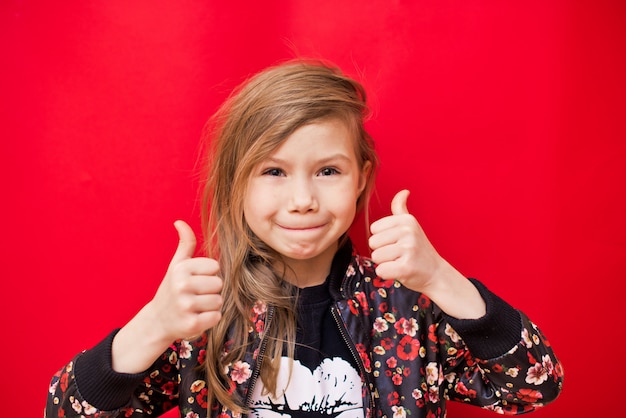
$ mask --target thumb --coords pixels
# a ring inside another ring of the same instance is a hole
[[[392,215],[396,215],[409,214],[407,206],[407,202],[410,191],[405,189],[397,193],[392,200],[391,205],[391,209]]]
[[[185,222],[181,220],[177,220],[174,224],[179,236],[179,243],[175,253],[172,259],[171,264],[185,259],[192,258],[194,254],[197,242],[196,237],[191,227]]]

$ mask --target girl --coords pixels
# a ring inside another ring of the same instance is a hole
[[[178,405],[181,417],[278,416],[406,417],[444,417],[448,398],[503,413],[515,414],[531,411],[555,399],[561,390],[563,372],[546,339],[531,321],[473,279],[466,279],[437,253],[406,206],[408,191],[400,191],[391,202],[391,215],[371,224],[371,259],[358,255],[347,235],[358,210],[366,209],[378,164],[372,141],[362,125],[367,109],[362,86],[328,65],[298,61],[279,65],[259,73],[235,91],[213,118],[212,156],[203,203],[203,223],[207,257],[194,257],[196,242],[192,229],[181,220],[174,223],[181,240],[164,278],[153,299],[123,328],[115,331],[96,346],[80,354],[52,378],[46,412],[48,417],[78,416],[119,417],[157,416]]]

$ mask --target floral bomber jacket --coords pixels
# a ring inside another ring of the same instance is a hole
[[[369,259],[359,256],[349,244],[340,250],[346,253],[347,269],[330,283],[334,303],[332,308],[337,324],[360,367],[365,417],[428,418],[445,417],[446,399],[471,404],[503,414],[515,415],[532,411],[556,399],[562,389],[563,369],[542,332],[523,314],[489,291],[477,280],[471,279],[485,300],[488,314],[477,320],[459,320],[448,316],[425,295],[411,291],[395,281],[383,280],[376,276],[374,265]],[[238,415],[218,405],[207,406],[206,381],[203,377],[206,337],[193,341],[178,340],[143,374],[120,374],[113,371],[111,365],[111,344],[115,331],[95,347],[80,354],[53,376],[49,389],[45,417],[126,417],[157,416],[178,405],[181,417],[196,418],[209,416],[223,418]],[[252,392],[264,354],[263,331],[271,326],[272,307],[258,302],[252,313],[255,329],[251,330],[253,344],[246,358],[230,366],[228,372],[233,390],[243,399]]]

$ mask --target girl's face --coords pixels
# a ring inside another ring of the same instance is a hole
[[[295,284],[302,287],[319,283],[325,279],[337,248],[339,238],[348,230],[355,217],[357,199],[365,187],[368,164],[361,169],[356,154],[353,136],[344,122],[335,118],[315,122],[301,127],[292,134],[266,159],[256,166],[251,175],[244,200],[244,217],[251,230],[264,242],[280,254],[292,273],[296,275]]]

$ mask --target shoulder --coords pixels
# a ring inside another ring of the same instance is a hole
[[[391,309],[407,313],[428,310],[440,311],[425,294],[408,289],[399,282],[392,279],[384,279],[376,274],[376,264],[369,258],[361,255],[353,249],[352,257],[344,276],[340,289],[342,299],[358,299],[362,304],[367,300],[370,309],[383,310]]]
[[[376,264],[369,258],[361,255],[353,248],[349,262],[341,280],[339,281],[340,285],[340,289],[342,296],[347,297],[357,292],[361,292],[367,289],[382,287],[384,288],[393,286],[394,280],[385,280],[379,277],[376,273]]]

